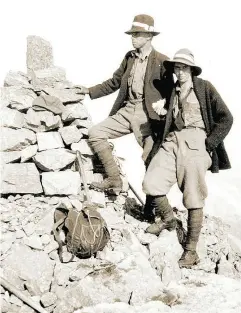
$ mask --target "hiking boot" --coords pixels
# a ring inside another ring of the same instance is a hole
[[[169,231],[172,231],[176,229],[177,221],[176,223],[176,218],[174,218],[168,221],[164,222],[160,219],[156,219],[156,222],[150,225],[145,231],[147,233],[153,234],[157,236],[165,229]]]
[[[178,262],[180,268],[190,268],[195,265],[197,265],[200,261],[200,260],[196,251],[194,251],[184,250],[184,251],[181,257]]]
[[[121,192],[123,184],[121,178],[119,177],[109,177],[100,182],[95,182],[91,183],[90,187],[98,191],[107,192],[108,194],[119,195],[120,191]]]

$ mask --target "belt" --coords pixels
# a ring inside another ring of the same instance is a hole
[[[186,126],[182,129],[199,129],[204,130],[206,129],[202,127],[192,126]]]

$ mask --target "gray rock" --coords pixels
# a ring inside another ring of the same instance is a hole
[[[35,231],[36,225],[32,222],[28,223],[27,225],[25,225],[23,229],[24,229],[24,231],[28,237],[29,236],[32,235]]]
[[[76,270],[78,266],[78,265],[76,262],[64,263],[57,262],[54,271],[54,283],[60,286],[66,286],[70,283],[69,282],[70,273]]]
[[[46,293],[41,296],[41,303],[42,303],[44,307],[48,307],[56,303],[57,299],[57,297],[54,293],[50,292]]]
[[[30,193],[37,194],[43,192],[42,187],[40,181],[40,177],[35,164],[31,163],[25,163],[21,164],[5,164],[2,176],[1,193],[5,194],[12,193],[19,193],[23,194],[26,193]]]
[[[70,103],[75,103],[80,101],[84,99],[84,95],[80,94],[78,94],[73,90],[75,89],[57,89],[56,87],[54,88],[44,88],[44,91],[48,94],[57,98],[63,103],[65,104]]]
[[[17,87],[5,87],[7,88],[8,106],[9,107],[13,109],[15,109],[19,111],[24,111],[31,107],[33,101],[37,96],[32,89],[33,88],[29,88],[23,87],[25,88]]]
[[[52,66],[44,69],[36,70],[32,71],[31,75],[32,79],[32,84],[34,88],[35,91],[42,91],[46,88],[51,87],[55,87],[57,83],[61,82],[66,80],[66,74],[64,68],[55,66]]]
[[[23,238],[25,235],[24,231],[20,229],[21,230],[17,230],[16,233],[16,238],[19,239]]]
[[[64,147],[64,145],[61,137],[59,133],[57,132],[49,132],[45,133],[43,132],[39,132],[41,133],[37,133],[37,137],[38,149],[40,151],[51,149],[60,148]]]
[[[88,120],[79,119],[75,119],[71,124],[71,126],[77,126],[77,127],[82,129],[84,128],[88,129],[94,125],[92,121],[87,119]]]
[[[4,85],[5,87],[16,86],[21,86],[31,87],[31,85],[29,83],[29,78],[27,75],[20,71],[15,72],[13,71],[9,71],[6,76],[4,81]]]
[[[56,173],[48,172],[42,173],[42,184],[46,195],[69,195],[73,194],[76,195],[79,193],[80,189],[81,182],[80,178],[79,173],[70,171],[71,170],[68,170],[64,172],[54,172]]]
[[[53,312],[54,313],[73,313],[74,307],[70,304],[72,303],[66,303],[65,301],[61,301],[56,307]]]
[[[28,36],[27,39],[27,69],[30,70],[38,70],[47,68],[52,66],[53,64],[53,55],[51,43],[38,36]]]
[[[6,108],[1,109],[0,112],[0,126],[3,127],[8,127],[17,129],[23,127],[25,122],[25,114],[22,113],[16,110],[5,107]]]
[[[100,303],[112,303],[117,301],[129,303],[128,302],[132,293],[132,304],[142,304],[148,301],[153,297],[157,297],[161,295],[163,291],[163,286],[159,278],[156,274],[154,269],[152,269],[146,257],[145,258],[142,254],[137,252],[127,257],[116,266],[111,266],[104,268],[89,275],[76,284],[66,290],[65,300],[71,303],[76,309],[85,306],[91,306]]]
[[[29,160],[37,153],[38,147],[37,145],[31,145],[27,147],[20,152],[21,154],[21,163],[25,162]]]
[[[223,256],[220,260],[217,266],[217,274],[226,276],[227,277],[231,278],[235,278],[236,274],[236,271],[233,265],[234,264],[232,264],[226,260],[227,259]]]
[[[23,302],[13,294],[10,296],[9,302],[18,306],[22,306],[23,304]]]
[[[23,305],[23,307],[22,305],[19,311],[19,313],[35,313],[35,312],[32,308],[27,305]]]
[[[31,250],[29,247],[21,245],[15,245],[13,250],[11,254],[7,256],[5,260],[2,262],[3,272],[4,274],[6,269],[12,271],[13,275],[20,277],[26,281],[26,285],[28,282],[32,282],[38,286],[40,293],[44,293],[48,292],[51,284],[54,266],[54,262],[52,262],[44,252],[40,251]]]
[[[24,244],[36,250],[42,250],[43,248],[42,242],[40,237],[37,235],[31,235],[33,236],[25,237],[23,243],[24,241]]]
[[[51,236],[47,234],[45,234],[41,236],[41,241],[44,246],[45,246],[50,243],[51,239]]]
[[[44,249],[44,252],[48,254],[58,249],[59,247],[58,243],[56,241],[52,240]]]
[[[55,114],[62,114],[62,113],[65,109],[65,107],[61,101],[56,97],[50,96],[46,94],[43,92],[41,92],[40,96],[36,98],[33,102],[33,109],[38,111],[41,110],[46,110],[51,112]]]
[[[82,153],[80,154],[91,156],[93,155],[93,152],[90,147],[86,139],[81,139],[78,143],[74,143],[71,145],[71,149],[74,151],[79,151]]]
[[[61,133],[62,138],[66,145],[79,142],[80,140],[83,136],[82,132],[75,126],[66,126],[68,127],[64,127],[60,129],[59,130],[60,135]]]
[[[0,152],[0,161],[2,164],[6,164],[14,162],[20,160],[21,155],[21,151],[8,151],[6,152]]]
[[[82,207],[82,202],[78,199],[70,199],[70,201],[72,205],[76,210],[77,208],[77,211],[81,211],[83,206]]]
[[[1,128],[0,149],[2,151],[14,151],[23,150],[25,147],[35,143],[36,141],[36,137],[35,133],[30,130],[26,129],[21,129],[15,130],[10,128],[4,127],[2,128]]]
[[[53,207],[52,207],[45,212],[44,212],[39,221],[35,225],[35,233],[41,236],[45,234],[49,234],[48,235],[52,232],[52,229],[54,221],[54,212],[55,208]]]
[[[76,155],[71,152],[73,151],[62,148],[58,149],[52,149],[39,152],[35,155],[33,159],[35,163],[41,170],[46,171],[58,171],[64,168],[68,165],[74,162],[76,158]]]
[[[105,207],[105,194],[102,192],[96,191],[92,189],[88,192],[90,192],[91,203],[92,202],[96,204],[100,207]]]
[[[27,113],[26,116],[25,128],[31,129],[32,130],[36,132],[42,132],[52,130],[57,128],[62,127],[62,122],[60,116],[54,116],[52,112],[46,111],[41,111],[37,112],[30,108]]]
[[[74,103],[76,104],[72,104],[66,105],[64,112],[62,114],[62,120],[65,122],[72,121],[76,119],[86,119],[89,117],[88,113],[82,103]]]
[[[160,275],[164,284],[167,285],[171,280],[177,281],[181,279],[181,271],[178,265],[178,261],[181,255],[183,250],[181,246],[178,241],[177,236],[175,231],[169,232],[164,230],[159,236],[157,240],[149,244],[150,257],[149,257],[152,267],[156,269],[158,275]]]

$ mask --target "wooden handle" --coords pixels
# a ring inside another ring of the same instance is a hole
[[[81,158],[81,154],[80,151],[77,151],[77,158],[79,166],[80,174],[81,177],[83,182],[85,192],[86,196],[86,197],[88,204],[91,204],[91,200],[88,187],[87,184],[87,180],[85,174],[83,163]]]
[[[25,295],[13,285],[6,280],[2,277],[0,275],[0,285],[1,285],[6,289],[12,293],[32,308],[40,313],[48,313],[45,309],[31,299]]]

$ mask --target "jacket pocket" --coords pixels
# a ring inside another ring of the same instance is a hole
[[[204,146],[203,146],[202,142],[199,142],[201,141],[197,139],[199,138],[189,138],[185,140],[186,143],[189,149],[194,150],[204,150]]]

